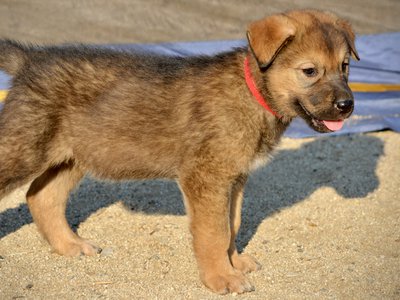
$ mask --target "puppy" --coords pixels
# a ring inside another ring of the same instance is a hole
[[[64,214],[69,193],[86,174],[106,179],[170,178],[177,181],[182,192],[193,237],[193,246],[202,282],[214,292],[223,294],[229,292],[243,293],[255,289],[243,274],[259,269],[257,261],[248,255],[238,253],[234,242],[240,226],[243,191],[249,172],[264,163],[290,122],[299,116],[318,132],[338,131],[353,111],[353,95],[348,85],[349,57],[359,59],[354,44],[355,36],[349,23],[330,13],[311,10],[303,10],[274,15],[250,24],[247,35],[250,46],[211,57],[205,56],[187,58],[144,55],[81,46],[41,47],[28,46],[9,40],[0,41],[0,67],[13,76],[12,86],[0,116],[0,191],[2,195],[32,180],[27,196],[28,205],[38,229],[56,252],[68,256],[97,254],[100,248],[78,236],[69,227]]]

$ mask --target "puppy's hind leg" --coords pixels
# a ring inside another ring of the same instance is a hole
[[[24,129],[9,128],[5,128],[2,125],[0,119],[0,199],[13,190],[31,181],[42,173],[46,168],[46,163],[40,150],[35,148],[34,142],[29,134],[24,132]]]
[[[48,120],[46,111],[35,110],[33,104],[26,98],[11,90],[8,95],[0,114],[0,199],[8,193],[17,188],[31,181],[44,172],[49,164],[47,149],[53,135],[51,131],[52,127]]]
[[[58,166],[50,168],[33,181],[27,193],[27,200],[30,211],[39,230],[44,237],[50,244],[56,253],[67,256],[94,255],[102,250],[84,239],[83,239],[73,232],[69,226],[65,216],[65,211],[69,193],[85,174],[71,160]]]

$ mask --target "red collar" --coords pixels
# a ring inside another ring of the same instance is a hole
[[[281,116],[271,109],[264,98],[261,94],[256,85],[252,76],[249,64],[249,59],[247,55],[244,61],[244,71],[246,83],[250,91],[254,97],[258,102],[260,104],[268,111],[278,118],[281,118]]]

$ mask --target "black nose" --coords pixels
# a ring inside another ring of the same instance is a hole
[[[352,110],[354,105],[354,101],[352,99],[348,99],[346,100],[339,100],[335,103],[335,107],[339,110],[344,113],[348,112]]]

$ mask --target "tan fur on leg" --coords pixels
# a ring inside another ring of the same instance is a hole
[[[241,175],[235,182],[232,187],[231,196],[230,216],[231,232],[231,238],[229,250],[229,254],[231,262],[234,268],[246,273],[253,271],[259,270],[261,266],[256,260],[249,255],[245,254],[239,254],[236,247],[236,237],[240,228],[241,220],[241,211],[243,199],[244,189],[245,184],[247,180],[247,175]]]
[[[75,256],[83,254],[88,255],[93,255],[99,252],[99,248],[81,238],[70,229],[65,216],[66,205],[69,193],[80,180],[84,174],[72,163],[66,163],[48,170],[34,181],[31,185],[27,193],[27,200],[30,211],[39,230],[44,237],[50,244],[57,253],[68,256]]]
[[[201,171],[196,170],[191,173],[196,176],[189,176],[180,181],[181,187],[185,195],[187,208],[191,217],[190,223],[190,227],[193,237],[193,245],[195,254],[199,268],[201,279],[206,286],[215,292],[222,294],[229,292],[243,293],[254,289],[250,282],[246,279],[242,272],[233,268],[228,255],[231,239],[231,229],[229,224],[230,204],[229,198],[231,183],[227,180],[220,178],[210,178],[209,172],[205,173],[201,176]]]

